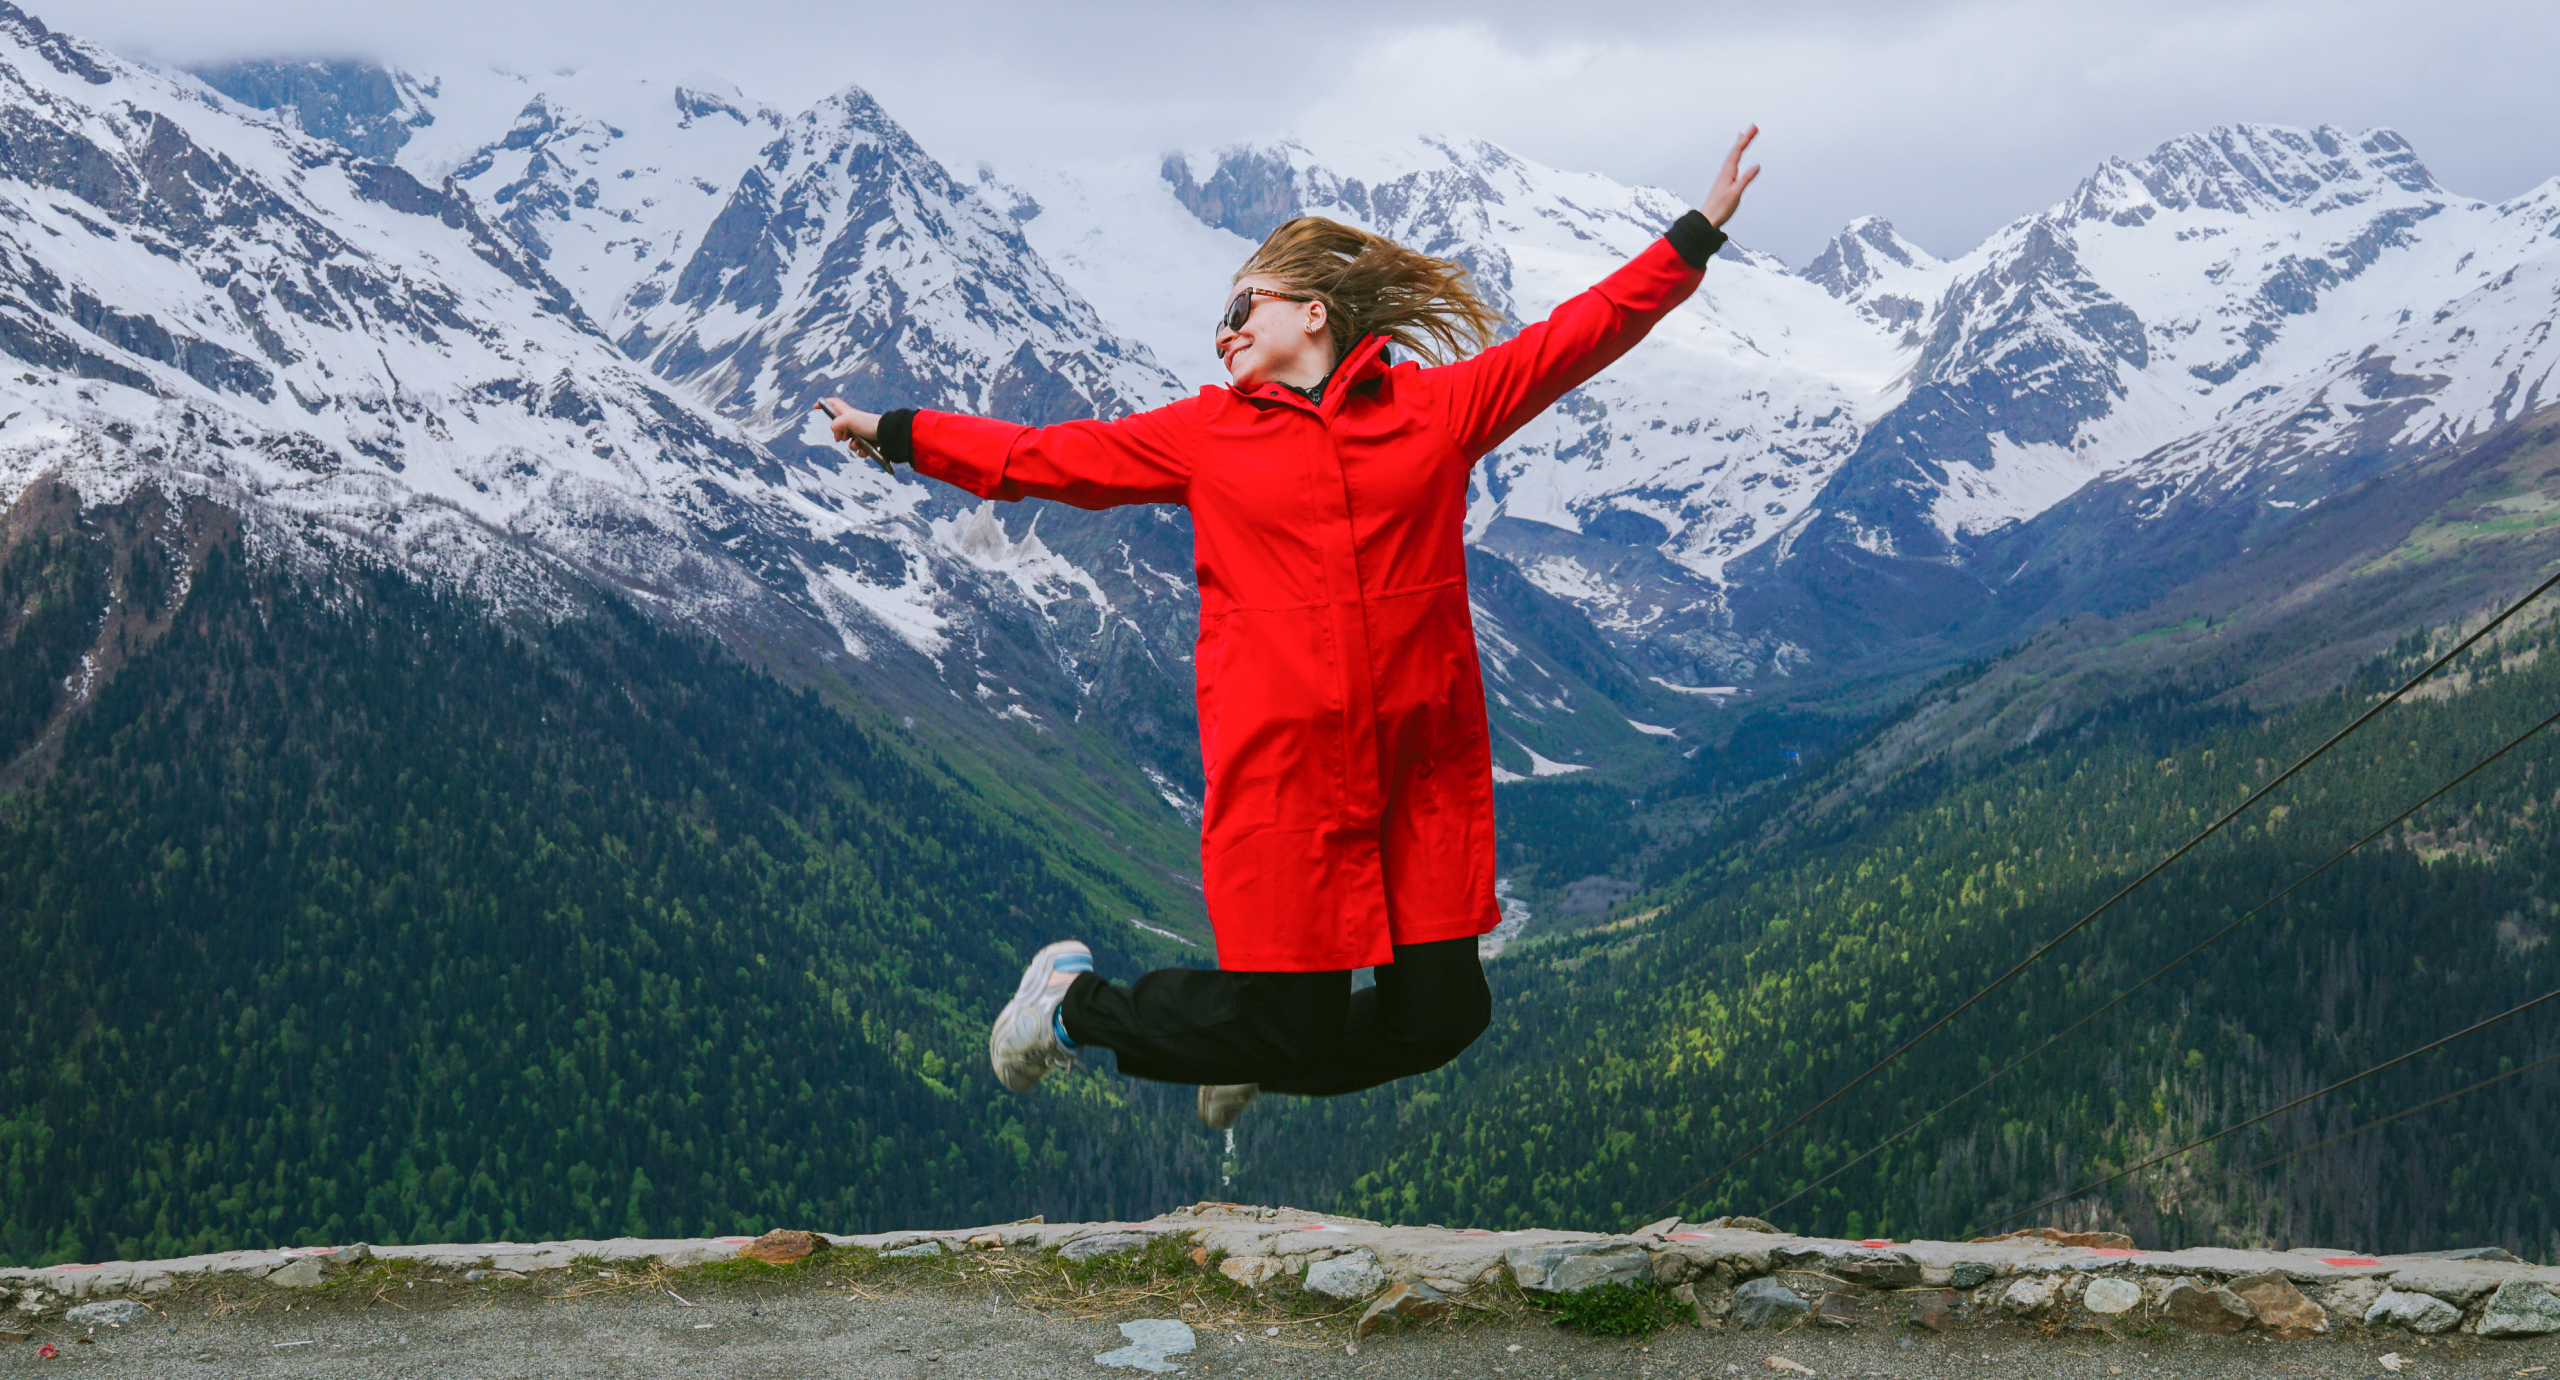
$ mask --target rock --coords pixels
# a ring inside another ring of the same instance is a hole
[[[2171,1287],[2163,1302],[2164,1311],[2171,1321],[2198,1331],[2217,1334],[2237,1333],[2255,1319],[2255,1313],[2248,1303],[2225,1287],[2203,1287],[2192,1281],[2182,1279]]]
[[[141,1303],[123,1298],[81,1305],[70,1309],[65,1316],[65,1321],[74,1326],[119,1326],[143,1320],[151,1316],[151,1310]]]
[[[1099,1365],[1160,1373],[1176,1372],[1181,1369],[1166,1358],[1191,1353],[1197,1343],[1192,1328],[1176,1319],[1142,1319],[1117,1325],[1128,1345],[1093,1357]]]
[[[938,1257],[946,1253],[945,1244],[933,1238],[914,1242],[902,1247],[881,1252],[882,1258],[921,1258]]]
[[[2528,1263],[2512,1253],[2494,1245],[2441,1251],[2410,1253],[2410,1258],[2458,1261],[2480,1261],[2513,1264]]]
[[[1720,1326],[1723,1319],[1731,1312],[1734,1305],[1734,1291],[1728,1286],[1709,1276],[1685,1282],[1672,1290],[1674,1297],[1691,1308],[1695,1322],[1702,1327]]]
[[[1973,1238],[1974,1244],[2040,1240],[2064,1246],[2103,1249],[2133,1249],[2133,1240],[2128,1234],[2110,1232],[2067,1232],[2057,1228],[2043,1227],[2027,1229],[1995,1236]]]
[[[1809,1312],[1812,1305],[1774,1277],[1765,1276],[1746,1282],[1735,1290],[1729,1318],[1737,1326],[1748,1328],[1776,1327],[1788,1325]]]
[[[467,1271],[463,1277],[466,1283],[475,1283],[522,1282],[527,1277],[523,1274],[512,1270],[483,1268]]]
[[[1251,1256],[1231,1257],[1221,1261],[1218,1268],[1223,1275],[1248,1289],[1259,1290],[1286,1271],[1286,1266],[1279,1260],[1270,1256]]]
[[[2499,1287],[2489,1300],[2479,1320],[2478,1335],[2491,1338],[2539,1336],[2560,1330],[2560,1300],[2542,1286],[2523,1279],[2510,1279]]]
[[[2493,1263],[2474,1261],[2430,1261],[2393,1272],[2388,1280],[2389,1288],[2401,1292],[2426,1293],[2458,1306],[2465,1305],[2493,1291],[2514,1273]]]
[[[2385,1290],[2386,1286],[2380,1279],[2361,1278],[2343,1282],[2328,1288],[2322,1302],[2332,1313],[2359,1320]]]
[[[1954,1266],[1950,1272],[1949,1286],[1958,1290],[1971,1290],[1989,1282],[1994,1277],[1995,1271],[1990,1265],[1979,1262],[1964,1262]]]
[[[2227,1288],[2249,1306],[2257,1322],[2285,1340],[2302,1340],[2328,1332],[2327,1312],[2296,1289],[2280,1271],[2271,1271],[2233,1281]]]
[[[1865,1315],[1863,1291],[1836,1289],[1826,1292],[1816,1304],[1813,1313],[1815,1321],[1844,1327],[1853,1326]]]
[[[1912,1308],[1908,1322],[1938,1333],[1950,1332],[1957,1323],[1963,1295],[1951,1290],[1937,1290],[1918,1293],[1911,1296]]]
[[[774,1265],[791,1264],[827,1250],[829,1242],[814,1233],[803,1231],[776,1229],[739,1248],[738,1256]]]
[[[1386,1286],[1388,1278],[1374,1252],[1365,1247],[1346,1254],[1320,1261],[1308,1267],[1303,1284],[1308,1291],[1347,1302],[1368,1298]]]
[[[1650,1271],[1653,1282],[1664,1287],[1673,1287],[1685,1282],[1693,1271],[1693,1263],[1678,1251],[1664,1250],[1651,1254]]]
[[[1355,1327],[1355,1338],[1364,1338],[1392,1323],[1399,1324],[1428,1320],[1447,1313],[1452,1306],[1443,1294],[1426,1283],[1408,1281],[1395,1283],[1365,1311]]]
[[[1077,1238],[1060,1248],[1060,1257],[1065,1260],[1079,1262],[1142,1251],[1151,1241],[1152,1235],[1141,1232],[1107,1232]]]
[[[2050,1277],[2029,1276],[2016,1279],[2001,1295],[1997,1304],[2001,1310],[2014,1316],[2030,1316],[2044,1310],[2054,1302],[2060,1288],[2060,1281]]]
[[[1779,1229],[1761,1219],[1745,1216],[1729,1216],[1716,1218],[1704,1223],[1692,1224],[1699,1230],[1733,1229],[1783,1235]]]
[[[304,1256],[295,1259],[269,1273],[266,1278],[269,1283],[288,1288],[306,1288],[315,1287],[322,1283],[323,1263],[319,1256]]]
[[[1922,1267],[1906,1253],[1872,1248],[1836,1249],[1824,1250],[1786,1250],[1772,1253],[1772,1265],[1782,1269],[1810,1269],[1853,1284],[1882,1289],[1908,1288],[1922,1284]]]
[[[2091,1312],[2106,1316],[2118,1315],[2131,1310],[2143,1301],[2143,1291],[2135,1281],[2113,1277],[2102,1277],[2090,1281],[2082,1297],[2081,1304]]]
[[[2461,1319],[2460,1310],[2430,1294],[2406,1292],[2394,1289],[2385,1291],[2365,1313],[2363,1321],[2368,1326],[2397,1325],[2422,1334],[2441,1333],[2457,1325]]]
[[[1505,1256],[1520,1287],[1529,1292],[1574,1293],[1609,1283],[1639,1285],[1651,1277],[1651,1259],[1641,1246],[1631,1241],[1586,1241],[1565,1243],[1551,1243],[1513,1248]]]

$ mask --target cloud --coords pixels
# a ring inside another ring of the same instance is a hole
[[[849,82],[866,86],[934,152],[956,166],[1197,148],[1284,135],[1436,133],[1490,138],[1541,161],[1700,194],[1733,131],[1758,120],[1767,172],[1736,232],[1799,262],[1851,216],[1882,213],[1927,248],[1958,253],[2004,222],[2057,201],[2106,156],[2137,157],[2176,134],[2244,120],[2399,128],[2451,189],[2503,198],[2560,172],[2543,56],[2560,47],[2560,7],[2466,2],[2417,9],[2371,0],[2159,0],[2143,5],[2069,5],[2011,0],[1727,6],[1683,2],[1386,6],[1338,0],[1218,9],[1153,0],[1098,7],[733,0],[714,11],[690,0],[629,0],[608,10],[556,0],[450,0],[431,6],[347,6],[339,0],[85,0],[45,17],[120,50],[180,63],[265,54],[362,55],[426,68],[498,61],[526,68],[597,64],[658,73],[712,70],[789,109]]]

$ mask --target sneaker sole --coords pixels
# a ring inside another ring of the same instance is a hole
[[[1052,1065],[1043,1063],[1020,1082],[1007,1075],[998,1047],[1013,1027],[1046,991],[1056,958],[1067,953],[1089,953],[1089,949],[1078,941],[1060,941],[1043,947],[1027,965],[1013,997],[1000,1012],[992,1028],[990,1038],[990,1062],[1000,1081],[1009,1091],[1023,1092],[1036,1085]]]

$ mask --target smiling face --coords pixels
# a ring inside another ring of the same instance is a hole
[[[1214,344],[1236,388],[1243,389],[1275,381],[1304,388],[1321,382],[1333,366],[1334,354],[1326,308],[1322,302],[1298,302],[1256,295],[1242,327],[1229,331],[1221,320]],[[1266,275],[1254,274],[1237,278],[1229,295],[1254,288],[1283,293],[1290,291],[1284,284]]]

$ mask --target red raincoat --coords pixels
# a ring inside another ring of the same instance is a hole
[[[1472,464],[1536,415],[1630,349],[1701,280],[1666,240],[1657,242],[1617,272],[1510,340],[1448,366],[1387,365],[1381,336],[1364,340],[1336,367],[1319,406],[1275,382],[1244,391],[1224,386],[1117,422],[1080,421],[1037,429],[964,415],[918,411],[911,426],[914,468],[988,499],[1047,498],[1090,509],[1141,503],[1183,504],[1192,511],[1201,617],[1195,670],[1206,785],[1203,878],[1222,968],[1239,971],[1331,971],[1391,962],[1391,946],[1480,935],[1497,924],[1490,742],[1466,579],[1463,532]]]

